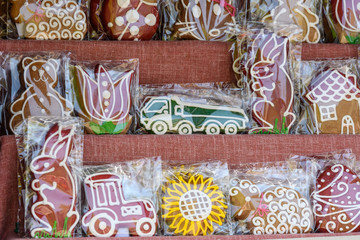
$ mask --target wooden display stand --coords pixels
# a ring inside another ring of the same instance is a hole
[[[348,148],[352,148],[356,155],[360,157],[360,136],[326,135],[243,135],[228,136],[226,135],[210,136],[200,134],[187,136],[173,135],[158,136],[154,135],[85,136],[84,162],[116,162],[154,156],[162,156],[163,161],[174,160],[193,162],[211,159],[227,161],[231,163],[265,161],[283,161],[291,154],[310,154]],[[140,58],[140,83],[165,83],[210,82],[234,80],[231,68],[232,61],[229,51],[229,44],[197,41],[169,42],[107,42],[85,41],[81,42],[69,41],[42,41],[4,40],[0,43],[0,51],[22,51],[29,50],[34,51],[55,50],[72,51],[73,59],[86,60]],[[17,156],[15,140],[14,136],[1,136],[0,141],[0,171],[1,175],[0,192],[0,239],[11,239],[17,237],[12,233],[15,227],[18,204],[17,195],[17,181],[16,170]],[[226,240],[245,239],[253,240],[257,239],[302,238],[306,237],[330,240],[334,237],[338,239],[360,239],[360,233],[342,234],[331,234],[316,233],[299,235],[273,235],[255,236],[251,235],[235,236],[179,237],[163,237],[141,238],[150,240],[175,239],[199,239],[208,240],[222,239]],[[357,46],[329,44],[315,45],[304,44],[303,53],[303,59],[317,59],[345,57],[357,57]],[[84,239],[97,239],[95,238],[80,238]],[[124,238],[128,239],[141,239],[139,238]]]

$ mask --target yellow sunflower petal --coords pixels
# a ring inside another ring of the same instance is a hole
[[[206,220],[204,221],[206,228],[207,228],[209,233],[211,234],[213,231],[213,225],[211,221]]]
[[[189,180],[188,182],[191,189],[197,189],[197,185],[196,184],[197,180],[195,180],[195,177],[196,176],[192,175]]]
[[[180,183],[174,183],[173,186],[176,191],[180,193],[184,193],[188,191],[185,186],[184,184]]]
[[[221,193],[223,192],[217,191],[213,191],[209,193],[208,192],[209,199],[210,197],[212,201],[223,198],[225,196]]]
[[[170,196],[175,198],[176,197],[180,198],[183,193],[181,192],[176,191],[178,190],[173,190],[169,188],[167,190],[168,195],[170,195]]]
[[[176,227],[174,233],[177,234],[178,234],[184,231],[184,227],[185,221],[188,221],[184,218],[181,218],[177,224],[176,223]]]
[[[218,216],[223,217],[225,217],[225,211],[221,208],[219,206],[213,205],[212,208],[212,212],[216,214],[218,214]]]
[[[179,221],[183,220],[182,219],[182,216],[178,216],[174,218],[171,223],[169,227],[169,228],[174,229],[176,229],[178,225]]]
[[[206,193],[213,191],[216,191],[220,188],[216,185],[212,185],[207,187],[204,189],[205,194]]]
[[[192,221],[188,220],[186,223],[186,225],[184,225],[184,231],[183,235],[187,235],[189,233],[193,231],[194,227],[194,221]]]
[[[197,221],[196,223],[195,221],[194,228],[194,236],[198,236],[200,232],[201,228],[200,225],[201,227],[202,221]]]
[[[211,213],[208,217],[209,220],[213,222],[219,224],[217,225],[222,225],[223,221],[223,218],[219,216],[219,215],[215,213]]]
[[[172,205],[164,204],[161,205],[162,209],[169,210],[180,210],[180,208],[178,206],[176,207]]]
[[[201,191],[202,191],[212,184],[213,179],[212,178],[208,178],[204,181],[201,181],[201,185],[199,189]]]
[[[165,196],[162,198],[164,202],[168,204],[175,205],[175,204],[178,205],[179,203],[180,197],[165,197]]]
[[[179,216],[180,214],[181,216],[181,213],[179,209],[170,209],[167,213],[163,215],[163,218],[174,218]]]

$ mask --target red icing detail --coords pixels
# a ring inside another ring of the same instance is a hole
[[[151,236],[155,234],[157,226],[157,215],[153,203],[149,200],[144,199],[130,200],[124,199],[124,196],[121,177],[115,174],[105,173],[99,173],[87,177],[84,182],[88,211],[83,217],[82,222],[83,229],[86,231],[89,236],[116,236],[118,228],[128,228],[130,236]],[[107,223],[101,227],[99,222]],[[107,217],[99,217],[103,215]],[[99,218],[99,220],[95,220],[93,219]]]
[[[360,188],[360,180],[356,173],[344,165],[338,164],[339,165],[328,166],[318,177],[316,181],[315,190],[313,194],[314,204],[314,211],[316,218],[316,229],[320,232],[355,232],[360,231],[360,200],[359,196]]]
[[[79,219],[76,209],[76,204],[72,204],[76,201],[76,188],[67,169],[71,172],[71,167],[67,159],[73,146],[73,133],[72,129],[60,129],[58,125],[54,125],[46,134],[45,141],[42,151],[37,157],[32,160],[30,167],[33,175],[32,184],[33,191],[36,193],[37,199],[32,205],[31,210],[35,220],[37,220],[41,227],[32,230],[32,235],[36,234],[42,234],[47,233],[54,237],[57,235],[64,237],[74,233],[74,227]],[[55,233],[52,231],[56,221]],[[45,200],[46,204],[41,204]],[[60,164],[65,162],[64,166]],[[68,217],[66,225],[66,217]],[[50,204],[54,206],[53,208]]]

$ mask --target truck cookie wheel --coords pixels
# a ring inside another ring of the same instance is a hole
[[[225,128],[225,134],[232,135],[236,134],[237,132],[237,126],[235,124],[229,123],[231,124],[227,124]]]
[[[193,131],[191,125],[187,123],[184,123],[180,125],[178,129],[178,133],[182,135],[187,135],[192,134]]]
[[[167,124],[165,122],[161,121],[156,121],[158,122],[153,123],[152,127],[152,131],[156,134],[158,135],[162,135],[166,133],[168,130]]]
[[[115,229],[115,225],[114,221],[109,215],[105,214],[99,214],[101,215],[94,216],[92,220],[90,221],[89,228],[90,232],[96,237],[111,237],[114,233]]]
[[[156,228],[156,227],[154,224],[154,220],[149,218],[143,218],[142,220],[137,223],[136,227],[136,231],[137,233],[140,237],[153,236],[155,232]]]
[[[219,125],[215,124],[216,123],[213,123],[209,124],[206,128],[206,134],[212,135],[216,135],[220,133],[220,129]]]

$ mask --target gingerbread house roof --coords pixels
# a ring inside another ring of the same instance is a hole
[[[321,102],[323,103],[334,102],[338,102],[344,100],[349,101],[355,99],[360,99],[360,90],[356,83],[356,77],[353,75],[340,73],[340,72],[334,69],[328,69],[313,79],[309,87],[310,90],[306,97],[309,101],[313,103],[317,103]]]

